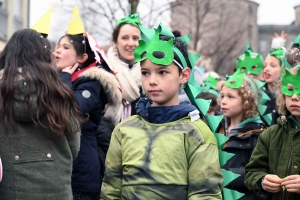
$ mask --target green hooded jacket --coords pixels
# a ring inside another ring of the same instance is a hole
[[[300,167],[300,129],[296,129],[297,125],[293,119],[289,117],[283,116],[277,119],[277,124],[272,126],[264,132],[259,136],[258,143],[250,159],[250,162],[246,165],[245,172],[245,185],[251,190],[255,191],[256,194],[262,199],[283,200],[288,199],[296,200],[300,199],[300,194],[292,193],[287,192],[287,190],[281,190],[280,192],[272,194],[262,189],[261,181],[264,176],[268,174],[276,174],[280,178],[284,178],[290,175],[298,175]]]

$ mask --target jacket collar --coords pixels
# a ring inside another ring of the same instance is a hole
[[[186,101],[174,106],[151,106],[152,102],[151,99],[147,98],[141,98],[136,105],[137,114],[141,116],[147,121],[151,123],[159,124],[166,123],[178,120],[188,116],[191,112],[197,110],[196,107]]]

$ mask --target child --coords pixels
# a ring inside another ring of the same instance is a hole
[[[81,144],[78,156],[73,162],[72,185],[74,200],[89,199],[95,199],[99,200],[101,184],[104,173],[104,162],[109,143],[112,130],[105,134],[99,128],[100,122],[103,122],[103,118],[104,112],[106,117],[108,112],[106,108],[112,108],[111,116],[108,118],[115,124],[120,121],[122,113],[122,96],[119,87],[118,81],[110,70],[108,63],[105,62],[105,55],[100,53],[97,49],[96,43],[92,37],[84,31],[78,12],[76,5],[73,12],[73,16],[68,29],[67,34],[60,39],[54,53],[58,70],[59,68],[62,80],[74,90],[76,100],[79,106],[82,115],[89,119],[82,125],[81,136]]]
[[[233,172],[241,175],[225,187],[245,194],[241,199],[246,200],[254,200],[255,194],[247,189],[244,184],[244,170],[245,166],[249,161],[251,155],[256,145],[258,136],[265,129],[263,123],[258,115],[257,91],[255,91],[257,87],[253,81],[244,74],[238,74],[238,72],[229,78],[221,88],[219,100],[221,108],[221,112],[225,115],[225,122],[221,122],[218,132],[226,135],[229,139],[223,148],[223,151],[235,154],[235,156],[228,161],[222,168]]]
[[[77,155],[79,149],[80,137],[80,124],[75,122],[83,122],[82,121],[72,90],[61,82],[56,70],[52,66],[52,56],[49,42],[45,37],[46,32],[39,33],[35,30],[29,29],[23,29],[14,33],[2,52],[0,59],[0,139],[1,143],[0,148],[0,153],[3,164],[3,178],[0,184],[0,199],[20,199],[27,200],[56,199],[73,200],[70,179],[72,172],[72,162]],[[45,28],[48,24],[42,20],[40,24]]]
[[[181,86],[189,80],[191,63],[188,56],[186,43],[173,37],[159,36],[158,30],[164,30],[164,32],[172,32],[160,27],[155,32],[153,37],[148,38],[150,42],[140,41],[134,53],[136,60],[141,62],[141,70],[143,87],[148,97],[140,100],[137,105],[138,114],[123,121],[116,127],[112,135],[111,141],[106,160],[106,171],[102,186],[101,199],[161,199],[221,199],[222,176],[219,164],[218,153],[215,137],[204,122],[199,119],[199,113],[194,106],[186,102],[179,104],[178,95]]]
[[[299,91],[300,87],[299,81],[300,75],[300,71],[298,70],[296,75],[292,75],[288,70],[285,70],[285,74],[282,79],[282,87],[277,99],[277,104],[279,108],[279,112],[284,115],[277,120],[277,124],[271,127],[259,136],[258,142],[257,146],[252,155],[250,161],[247,165],[245,171],[245,184],[250,190],[254,190],[259,197],[265,199],[300,199],[299,168],[300,159],[298,154],[300,143],[299,137],[300,111],[300,95]]]

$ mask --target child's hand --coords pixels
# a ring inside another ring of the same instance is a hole
[[[274,193],[279,192],[282,188],[281,182],[282,184],[282,179],[280,179],[277,175],[269,174],[265,176],[263,181],[262,183],[265,190],[271,193]]]
[[[287,35],[287,33],[286,33],[282,30],[280,37],[275,31],[273,38],[271,39],[279,38],[286,39]]]
[[[68,74],[73,74],[79,66],[78,62],[77,64],[76,62],[73,66],[70,66],[63,69],[62,71],[65,72],[70,73]]]
[[[300,195],[300,175],[292,175],[285,177],[282,181],[281,186],[284,186],[288,192],[297,193],[299,193]]]

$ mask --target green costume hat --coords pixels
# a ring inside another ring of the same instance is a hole
[[[300,33],[295,39],[293,42],[293,44],[291,48],[298,47],[299,49],[300,45]]]
[[[289,96],[293,96],[295,93],[300,99],[300,81],[299,83],[300,75],[300,70],[297,70],[297,74],[295,75],[291,74],[288,70],[285,69],[285,73],[282,78],[282,82],[281,91],[284,95]]]
[[[194,77],[194,67],[196,62],[201,55],[200,54],[188,53],[188,58],[184,57],[181,52],[178,48],[174,46],[174,40],[180,40],[188,46],[191,35],[183,36],[175,38],[172,32],[161,24],[155,29],[148,29],[141,26],[139,27],[141,31],[142,40],[139,41],[139,46],[136,47],[134,51],[134,55],[137,62],[148,59],[153,63],[160,65],[167,66],[173,62],[182,69],[187,68],[187,67],[191,69],[191,75],[189,79],[184,88],[184,89],[192,104],[196,106],[203,114],[206,114],[209,108],[210,100],[205,100],[200,98],[196,98],[200,93],[205,91],[205,88],[199,86]],[[214,134],[216,138],[218,143],[218,147],[220,151],[219,156],[220,164],[221,166],[225,165],[228,160],[234,156],[234,154],[223,152],[222,149],[228,138],[222,134],[216,133],[215,132],[220,122],[223,118],[223,116],[212,116],[204,115],[208,125]],[[223,188],[223,196],[225,200],[238,199],[244,195],[236,191],[225,188]],[[222,170],[223,175],[224,179],[224,186],[226,186],[232,181],[240,176],[232,172],[226,170]],[[168,41],[162,40],[158,37],[161,35],[171,37]],[[182,64],[182,65],[175,60],[174,59],[174,53],[178,56]]]
[[[245,53],[238,57],[237,59],[236,68],[239,69],[240,69],[246,73],[254,74],[257,75],[262,73],[263,69],[263,64],[264,60],[262,56],[261,55],[257,53],[252,51],[252,48],[249,42],[248,42],[245,48]]]
[[[140,17],[139,19],[139,14],[137,13],[129,15],[128,15],[125,17],[117,21],[117,25],[124,24],[122,23],[130,24],[135,25],[133,26],[139,27],[140,24],[141,26]]]

